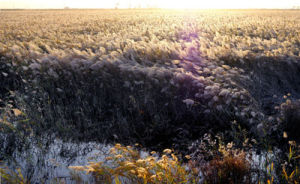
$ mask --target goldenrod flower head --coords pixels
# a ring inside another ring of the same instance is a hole
[[[157,161],[157,164],[162,164],[164,162],[161,158],[161,160]]]
[[[116,154],[116,149],[115,148],[111,148],[110,151],[111,154]]]
[[[131,162],[127,161],[126,163],[125,161],[125,166],[130,167],[135,167],[135,164]]]
[[[151,151],[152,156],[153,154],[157,154],[156,153],[155,151]]]
[[[170,162],[172,166],[176,166],[177,164],[177,162],[175,161],[170,161]]]
[[[171,149],[166,149],[162,151],[165,153],[169,154],[173,151]]]
[[[170,165],[170,164],[174,164],[171,162],[169,163],[164,163],[160,166],[163,167],[166,171]]]
[[[162,172],[158,172],[157,175],[157,176],[161,176],[159,177],[163,176],[163,173]]]
[[[292,146],[296,146],[296,144],[297,146],[296,141],[288,141],[288,143]]]
[[[146,161],[148,162],[152,162],[155,161],[155,158],[151,156],[147,157]]]
[[[138,159],[136,162],[136,163],[141,164],[145,163],[145,160],[141,159]]]
[[[230,149],[233,147],[233,142],[231,142],[227,144],[227,148]]]
[[[110,157],[106,157],[105,159],[108,160],[112,160],[114,158]]]
[[[153,180],[156,179],[156,175],[153,175],[149,178]]]
[[[191,160],[191,156],[190,155],[186,155],[185,158],[189,160],[190,158]]]
[[[166,161],[167,159],[168,161],[168,157],[165,155],[163,155],[162,158],[162,160]]]
[[[175,162],[179,161],[178,160],[178,158],[173,154],[171,154],[172,157]]]
[[[135,174],[136,174],[136,171],[132,169],[131,171],[130,169],[130,173]]]
[[[93,162],[89,162],[91,168],[92,166],[93,168],[101,166],[101,164],[104,162],[96,162],[98,163]]]
[[[119,154],[114,157],[118,159],[123,158],[123,156],[124,155]]]
[[[94,172],[96,170],[91,166],[87,166],[86,172],[89,173]]]
[[[115,143],[115,148],[120,149],[121,148],[121,144],[117,143],[116,145]]]
[[[142,167],[138,167],[137,170],[138,173],[142,175],[145,175],[147,173],[146,169]]]
[[[163,173],[161,172],[159,172],[155,175],[157,175],[157,178],[160,182],[162,179]]]

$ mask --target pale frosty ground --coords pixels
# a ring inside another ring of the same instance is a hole
[[[64,142],[58,139],[54,139],[47,148],[41,148],[40,145],[45,144],[50,141],[46,138],[39,144],[35,144],[33,138],[29,149],[25,151],[14,151],[11,160],[8,165],[12,168],[18,167],[22,169],[22,173],[26,176],[31,176],[31,181],[36,183],[40,183],[41,177],[45,183],[51,183],[55,181],[55,178],[62,182],[71,183],[76,183],[72,178],[70,170],[67,166],[81,166],[86,165],[90,162],[95,162],[104,161],[106,156],[107,156],[112,145],[96,143],[97,142],[80,143]],[[259,155],[252,153],[252,160],[255,162],[251,162],[254,168],[254,164],[260,168],[265,168],[264,165],[267,157],[273,157],[274,155],[266,153]],[[81,176],[83,180],[89,183],[93,183],[91,177],[82,174]],[[141,155],[143,158],[149,155],[149,153],[141,151]],[[202,176],[202,172],[198,174]]]

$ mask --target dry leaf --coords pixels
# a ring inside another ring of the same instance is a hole
[[[15,116],[19,116],[23,114],[22,113],[19,109],[12,109],[14,113]]]
[[[283,132],[283,138],[288,138],[288,136],[286,132]]]

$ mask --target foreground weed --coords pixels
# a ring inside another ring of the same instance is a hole
[[[121,144],[116,144],[110,151],[110,156],[106,157],[106,162],[100,162],[96,163],[92,162],[85,166],[73,166],[69,168],[76,171],[84,171],[87,173],[92,175],[95,179],[96,183],[131,183],[144,184],[175,183],[173,184],[182,183],[198,183],[197,173],[190,171],[182,164],[178,160],[177,156],[169,149],[165,149],[162,157],[158,157],[157,153],[153,152],[148,156],[142,159],[141,153],[137,150],[130,146],[125,147],[120,145]]]
[[[0,180],[1,178],[0,182],[1,184],[1,181],[5,183],[12,184],[28,184],[30,183],[23,175],[21,171],[21,169],[17,169],[17,171],[16,172],[11,170],[7,168],[0,168]]]

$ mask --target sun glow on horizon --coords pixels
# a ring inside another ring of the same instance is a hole
[[[293,6],[293,4],[299,4],[300,0],[289,0],[285,1],[277,0],[164,0],[157,3],[159,4],[158,6],[162,8],[181,9],[232,9],[259,8],[289,8]]]
[[[239,7],[235,5],[237,4],[230,3],[229,4],[227,0],[226,3],[224,1],[214,0],[199,1],[195,0],[183,0],[185,1],[177,0],[166,0],[159,3],[159,7],[163,8],[178,9],[199,9],[218,8],[226,8],[230,7],[233,8],[237,8]],[[230,0],[232,1],[234,0]],[[233,5],[230,5],[231,4]]]

